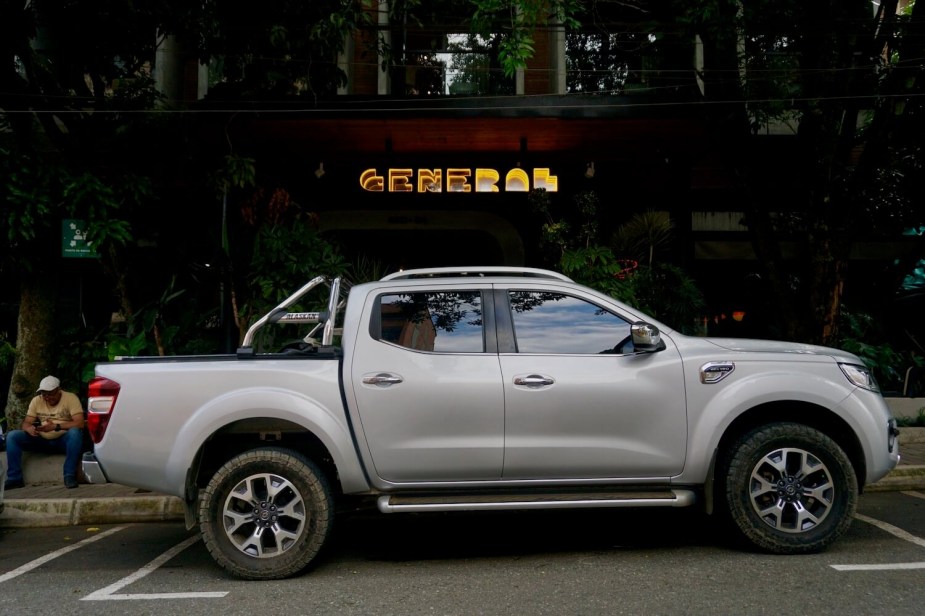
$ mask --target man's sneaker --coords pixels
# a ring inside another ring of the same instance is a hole
[[[78,483],[75,477],[71,476],[64,476],[64,483],[65,487],[69,489],[78,488]]]
[[[23,480],[7,480],[4,485],[4,490],[10,490],[19,488],[23,488],[25,484]]]

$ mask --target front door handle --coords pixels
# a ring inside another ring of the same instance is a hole
[[[514,378],[514,384],[524,386],[531,388],[538,388],[554,384],[555,380],[551,377],[538,374],[532,374],[525,376],[519,376]]]
[[[374,375],[368,375],[363,377],[362,382],[368,385],[375,385],[381,387],[387,387],[396,384],[402,383],[403,379],[397,375],[386,373],[379,373]]]

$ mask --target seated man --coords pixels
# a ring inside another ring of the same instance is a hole
[[[13,430],[6,435],[8,468],[5,489],[9,490],[23,487],[22,451],[57,452],[66,454],[63,470],[64,483],[67,488],[78,488],[77,475],[83,443],[84,412],[78,397],[74,394],[61,390],[59,378],[47,375],[41,382],[35,396],[31,401],[20,430]]]

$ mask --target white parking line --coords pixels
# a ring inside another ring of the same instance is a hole
[[[925,562],[913,562],[911,563],[899,563],[856,565],[829,565],[835,570],[843,571],[898,570],[925,569]],[[925,547],[925,540],[910,533],[904,530],[882,521],[866,516],[862,514],[856,513],[855,518],[873,525],[899,538],[910,542],[921,547]]]
[[[917,491],[902,491],[901,493],[908,496],[917,497],[915,498],[925,499],[925,493]]]
[[[121,526],[112,528],[68,546],[50,553],[38,559],[32,561],[18,568],[0,576],[0,583],[15,578],[36,568],[58,557],[91,543],[113,534],[126,528],[126,526]]]
[[[925,569],[925,562],[918,562],[916,563],[875,564],[865,565],[831,565],[832,568],[841,571],[861,571],[884,570],[898,570]]]
[[[134,573],[106,587],[81,598],[82,601],[116,600],[139,600],[162,599],[195,598],[221,598],[228,594],[227,592],[198,592],[176,593],[126,594],[113,594],[122,588],[144,577],[155,570],[185,549],[200,540],[200,535],[194,535],[162,554]]]
[[[855,518],[873,525],[899,538],[903,539],[921,547],[925,547],[925,540],[895,526],[867,516],[862,514],[856,513]]]

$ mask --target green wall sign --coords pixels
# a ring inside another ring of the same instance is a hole
[[[74,219],[62,219],[62,257],[67,258],[97,258],[97,252],[86,242],[86,225],[85,221]]]

